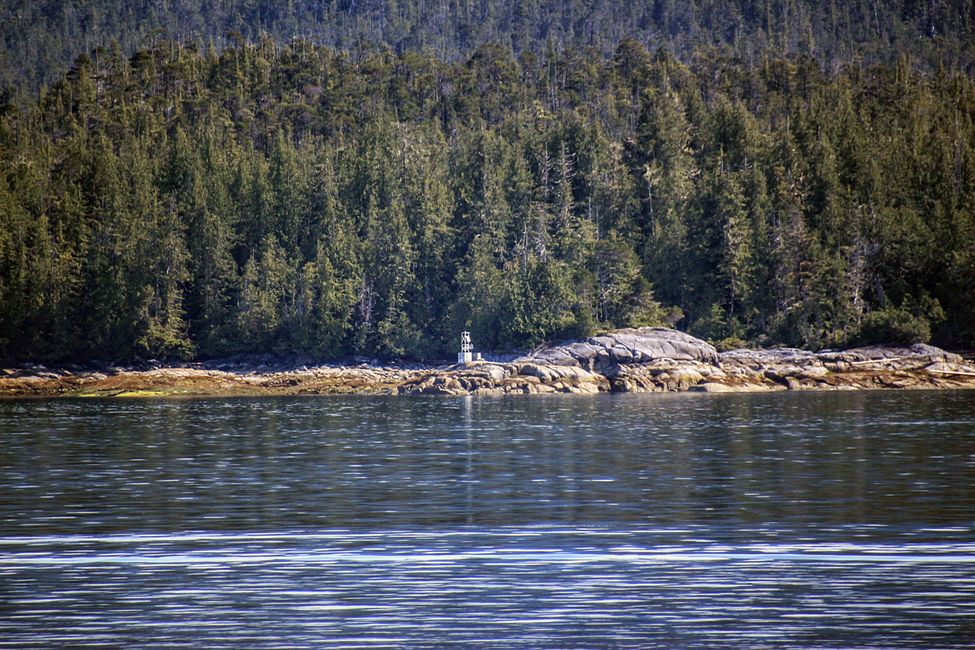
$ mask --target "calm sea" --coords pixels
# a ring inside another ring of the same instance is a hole
[[[392,398],[358,397],[186,400],[0,401],[0,647],[209,647],[274,648],[383,647],[896,648],[975,647],[975,392],[860,392],[757,395],[618,395],[503,398]]]

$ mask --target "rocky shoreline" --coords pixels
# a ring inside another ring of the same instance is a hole
[[[382,366],[376,363],[320,364],[304,359],[247,358],[171,365],[48,368],[34,363],[0,370],[0,397],[52,396],[79,397],[226,396],[326,394],[485,395],[513,394],[688,391],[723,392],[798,390],[923,389],[975,388],[975,360],[920,343],[909,347],[873,346],[841,351],[812,352],[788,348],[718,352],[712,345],[681,332],[660,327],[619,330],[545,349],[505,362],[482,361],[466,365],[423,366],[419,365]]]

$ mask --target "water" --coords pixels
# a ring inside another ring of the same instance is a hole
[[[0,647],[508,647],[821,648],[973,647],[975,636],[975,392],[858,393],[414,399],[365,397],[141,401],[0,401]]]

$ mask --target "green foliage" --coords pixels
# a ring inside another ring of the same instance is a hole
[[[20,78],[34,90],[52,79],[66,62],[93,47],[102,46],[101,56],[129,54],[138,47],[165,46],[167,37],[192,42],[198,50],[231,48],[242,39],[289,43],[298,35],[329,46],[357,50],[432,51],[442,60],[460,60],[488,43],[505,43],[517,55],[545,56],[553,43],[608,52],[623,38],[664,48],[687,58],[705,48],[748,59],[761,59],[761,54],[814,56],[830,67],[861,57],[865,62],[893,61],[904,51],[935,69],[940,59],[946,63],[971,64],[975,21],[971,1],[853,0],[843,3],[802,0],[769,3],[756,0],[698,0],[691,2],[632,0],[585,2],[559,0],[456,2],[433,0],[352,2],[348,0],[285,3],[266,0],[227,0],[217,3],[194,0],[171,0],[161,5],[149,0],[90,0],[83,3],[8,2],[0,11],[0,84]],[[291,58],[283,73],[299,85],[308,81],[300,54]],[[420,109],[424,102],[408,99],[410,83],[402,83],[395,89],[405,110]],[[640,50],[621,58],[621,69],[629,76]],[[152,74],[151,61],[139,59],[139,67]],[[490,83],[490,77],[479,75],[477,83]]]
[[[457,331],[469,328],[479,349],[512,350],[608,328],[676,323],[723,346],[754,342],[822,347],[855,339],[932,340],[945,345],[975,345],[975,84],[965,73],[922,74],[903,62],[871,67],[822,68],[812,60],[765,56],[751,63],[703,51],[688,65],[661,51],[651,54],[636,41],[622,41],[610,58],[553,49],[540,58],[493,45],[451,64],[431,55],[374,50],[357,56],[299,41],[286,47],[243,39],[233,46],[201,52],[162,41],[127,58],[117,51],[85,57],[35,101],[0,109],[0,356],[120,359],[205,357],[241,351],[444,359],[454,352]]]
[[[743,328],[741,324],[736,318],[728,316],[726,311],[720,304],[712,304],[708,310],[692,324],[689,331],[694,335],[709,341],[721,351],[737,348],[745,347],[745,342],[743,338]]]
[[[274,235],[267,235],[262,242],[260,249],[247,260],[243,269],[237,318],[237,328],[243,349],[286,351],[292,333],[295,296],[291,294],[295,285],[293,276],[294,270],[281,246]]]
[[[858,330],[853,337],[853,341],[860,344],[873,343],[902,344],[927,343],[931,336],[931,329],[929,321],[923,317],[914,315],[904,308],[896,307],[889,307],[884,309],[872,312],[866,315]]]
[[[946,314],[939,301],[926,294],[922,294],[920,300],[908,295],[900,306],[888,306],[868,313],[852,336],[851,342],[860,344],[875,343],[899,343],[903,344],[928,343],[931,339],[932,327],[941,324],[946,318]]]

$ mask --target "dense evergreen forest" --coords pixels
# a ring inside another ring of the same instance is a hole
[[[807,57],[762,56],[750,61],[706,52],[685,61],[626,39],[608,56],[586,49],[554,49],[542,54],[486,44],[461,61],[387,49],[352,53],[299,41],[283,46],[269,39],[201,49],[166,40],[127,56],[119,46],[87,54],[35,101],[0,107],[0,355],[17,358],[92,359],[172,358],[266,351],[337,357],[355,354],[440,359],[453,351],[458,330],[471,329],[479,349],[514,349],[610,327],[668,322],[727,346],[745,343],[825,347],[861,341],[929,339],[953,347],[975,343],[975,83],[965,71],[922,71],[905,56],[893,64],[831,66]]]
[[[282,46],[301,39],[345,50],[389,46],[394,52],[423,51],[445,61],[465,60],[480,46],[496,42],[516,53],[544,54],[547,49],[594,49],[607,56],[623,38],[634,38],[652,50],[665,49],[686,62],[703,47],[753,62],[768,53],[776,56],[811,55],[832,70],[845,63],[893,63],[905,52],[928,68],[969,69],[975,62],[975,0],[290,0],[284,1],[250,0],[8,0],[0,5],[0,87],[35,90],[56,80],[77,56],[117,41],[127,55],[165,40],[221,49],[241,37],[252,42],[267,34]]]

